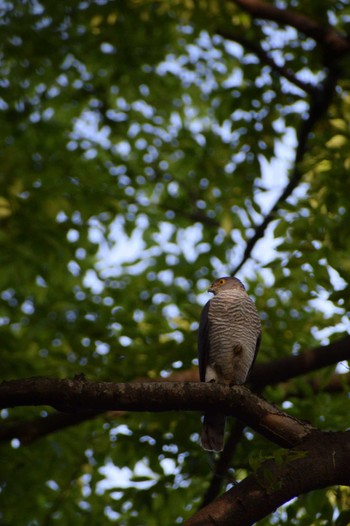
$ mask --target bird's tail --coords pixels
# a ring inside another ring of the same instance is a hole
[[[201,446],[206,450],[211,451],[218,452],[223,450],[224,442],[224,436],[226,417],[224,414],[213,413],[209,413],[205,413],[203,418],[201,440]]]

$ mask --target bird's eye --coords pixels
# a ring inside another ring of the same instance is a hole
[[[222,279],[220,279],[219,282],[220,285],[223,285],[224,284],[226,280]]]

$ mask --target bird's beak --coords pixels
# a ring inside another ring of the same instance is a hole
[[[211,285],[208,290],[209,293],[213,293],[214,295],[215,292],[213,286],[214,285]]]

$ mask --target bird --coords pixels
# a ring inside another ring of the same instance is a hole
[[[261,342],[261,322],[254,302],[248,295],[244,286],[240,280],[234,277],[221,277],[213,282],[208,290],[215,295],[205,305],[201,314],[198,333],[198,354],[200,381],[205,382],[214,382],[229,385],[237,385],[245,383],[255,360]],[[218,411],[209,411],[204,414],[202,426],[201,445],[205,450],[217,452],[223,451],[226,416]]]

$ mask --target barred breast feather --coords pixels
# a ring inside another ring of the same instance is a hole
[[[208,312],[208,356],[206,381],[217,381],[221,383],[227,383],[240,384],[245,382],[255,358],[261,330],[260,320],[254,304],[244,290],[230,289],[222,292],[210,300]]]

